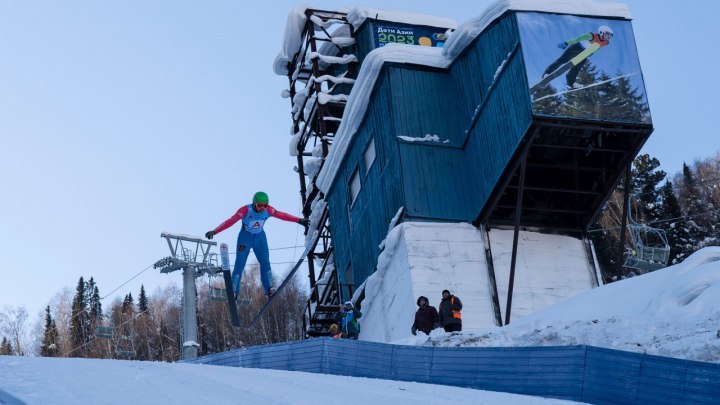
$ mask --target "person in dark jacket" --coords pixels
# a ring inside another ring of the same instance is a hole
[[[435,307],[429,306],[429,302],[427,298],[421,295],[416,302],[419,308],[416,312],[414,322],[411,328],[412,335],[416,335],[417,331],[419,330],[423,332],[427,335],[434,329],[439,328],[439,316]]]
[[[360,324],[358,320],[362,315],[360,311],[355,308],[351,301],[347,301],[344,305],[340,306],[340,311],[338,315],[338,320],[341,324],[342,337],[350,339],[358,339],[360,331]]]
[[[461,317],[462,303],[460,299],[449,293],[449,290],[443,290],[442,297],[443,297],[439,306],[439,313],[440,325],[443,326],[446,332],[462,331],[462,321]]]

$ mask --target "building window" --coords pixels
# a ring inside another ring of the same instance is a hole
[[[352,206],[360,191],[361,187],[360,177],[359,175],[359,171],[356,167],[356,169],[351,177],[349,186],[350,194],[350,205]]]
[[[366,147],[364,154],[365,172],[366,175],[369,171],[373,162],[374,162],[376,155],[374,139],[375,138],[371,137],[370,141]]]

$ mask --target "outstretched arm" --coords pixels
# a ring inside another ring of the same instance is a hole
[[[299,223],[300,220],[301,219],[291,214],[286,213],[278,210],[268,205],[267,209],[268,211],[271,216],[285,221]]]
[[[248,212],[247,206],[243,206],[234,214],[228,219],[222,223],[213,230],[214,234],[219,233],[226,229],[227,229],[243,218]]]
[[[566,44],[571,45],[579,42],[584,40],[588,40],[588,41],[593,39],[593,37],[592,33],[586,33],[581,35],[576,38],[565,41]]]

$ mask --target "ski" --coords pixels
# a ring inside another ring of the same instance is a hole
[[[240,320],[235,297],[231,276],[229,257],[228,248],[227,244],[223,243],[220,246],[221,265],[224,278],[230,316],[231,324],[236,327],[240,327]]]
[[[314,239],[307,246],[298,260],[283,281],[276,290],[274,294],[245,327],[248,328],[252,327],[262,316],[272,303],[275,298],[281,293],[284,288],[289,282],[305,260],[315,244],[319,235],[319,231],[315,231],[317,232]]]
[[[634,72],[614,77],[610,79],[605,80],[581,87],[559,92],[552,94],[544,96],[534,100],[534,102],[540,101],[544,99],[578,91],[594,87],[607,83],[623,78],[635,75],[640,73],[639,70],[638,72]]]
[[[600,45],[596,43],[590,44],[590,46],[567,62],[562,65],[539,81],[539,82],[530,88],[531,93],[550,83],[551,81],[570,70],[572,67],[577,65],[583,61],[588,57],[600,49]]]

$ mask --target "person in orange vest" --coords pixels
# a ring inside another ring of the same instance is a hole
[[[442,290],[442,299],[439,306],[439,314],[440,324],[446,332],[458,332],[462,330],[462,319],[461,317],[462,303],[460,299],[450,293],[449,290]]]

